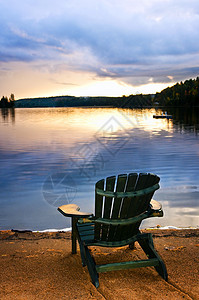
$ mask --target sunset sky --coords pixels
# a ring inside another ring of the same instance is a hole
[[[119,96],[140,93],[154,93],[174,84],[199,75],[199,40],[198,36],[199,20],[199,0],[142,0],[138,1],[132,0],[37,0],[0,0],[0,97],[14,93],[16,99],[30,97],[61,95],[90,96],[102,95],[107,96]]]

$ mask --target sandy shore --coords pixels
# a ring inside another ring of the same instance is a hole
[[[169,276],[168,282],[165,282],[156,272],[153,267],[103,273],[99,274],[100,286],[97,290],[92,284],[87,269],[82,267],[79,250],[76,255],[71,255],[71,248],[70,233],[43,233],[0,231],[0,299],[116,299],[191,299],[199,299],[199,229],[179,230],[160,230],[150,230],[153,234],[155,247],[163,258],[166,264]],[[134,258],[137,259],[144,257],[140,247],[136,243],[136,250],[131,250],[127,247],[111,249],[97,247],[93,248],[94,254],[97,262],[104,262],[125,260]]]

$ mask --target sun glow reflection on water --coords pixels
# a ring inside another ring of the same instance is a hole
[[[78,142],[85,141],[85,131],[86,133],[86,138],[92,140],[100,129],[113,118],[115,118],[109,131],[113,134],[121,133],[130,129],[140,127],[145,130],[157,135],[162,129],[172,133],[172,122],[165,120],[160,121],[152,118],[152,116],[155,112],[155,110],[140,110],[135,114],[132,110],[109,108],[60,108],[56,109],[52,108],[38,108],[34,109],[16,109],[14,126],[9,126],[12,124],[8,123],[6,127],[2,121],[3,131],[1,131],[1,137],[5,140],[1,145],[5,150],[9,148],[12,149],[18,146],[26,148],[37,148],[37,145],[48,146],[45,141],[53,143],[53,139],[57,143],[61,144],[67,142],[67,146],[73,145]]]

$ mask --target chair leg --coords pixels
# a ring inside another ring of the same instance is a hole
[[[99,286],[99,280],[98,278],[99,276],[96,269],[96,264],[93,257],[91,255],[87,246],[84,246],[84,247],[86,258],[87,265],[88,269],[92,282],[97,289]]]
[[[82,266],[85,267],[86,265],[86,256],[84,247],[80,239],[79,241],[79,245],[80,251],[82,262]]]
[[[159,275],[166,281],[168,281],[168,275],[166,267],[164,262],[160,257],[159,262],[159,266],[155,266],[155,268]]]
[[[158,266],[154,266],[156,270],[159,274],[164,280],[168,281],[168,276],[167,272],[166,267],[162,259],[158,253],[156,251],[154,247],[152,236],[150,233],[148,234],[143,234],[143,237],[137,241],[139,242],[139,243],[146,255],[150,258],[156,258],[159,260],[159,264]]]
[[[76,254],[77,252],[77,235],[76,230],[77,218],[73,217],[72,218],[72,254]]]

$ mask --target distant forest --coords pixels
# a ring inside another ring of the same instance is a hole
[[[128,108],[153,107],[153,99],[152,95],[145,95],[139,94],[141,95],[134,95],[119,97],[83,97],[65,96],[49,97],[43,98],[23,99],[15,101],[15,107],[109,107]]]
[[[169,87],[156,94],[154,98],[154,102],[159,103],[160,106],[174,106],[172,107],[186,106],[190,107],[199,106],[199,77],[195,78],[197,79],[192,79],[186,80],[183,84],[183,82],[178,83],[171,87]]]
[[[48,97],[32,98],[22,99],[15,101],[13,93],[9,99],[3,96],[0,102],[0,107],[4,108],[7,107],[90,107],[107,107],[130,108],[139,108],[159,106],[168,107],[199,107],[199,76],[195,79],[191,79],[184,82],[177,83],[173,86],[165,89],[160,92],[153,95],[152,94],[144,95],[143,94],[126,96],[120,97],[86,97],[64,96]]]

